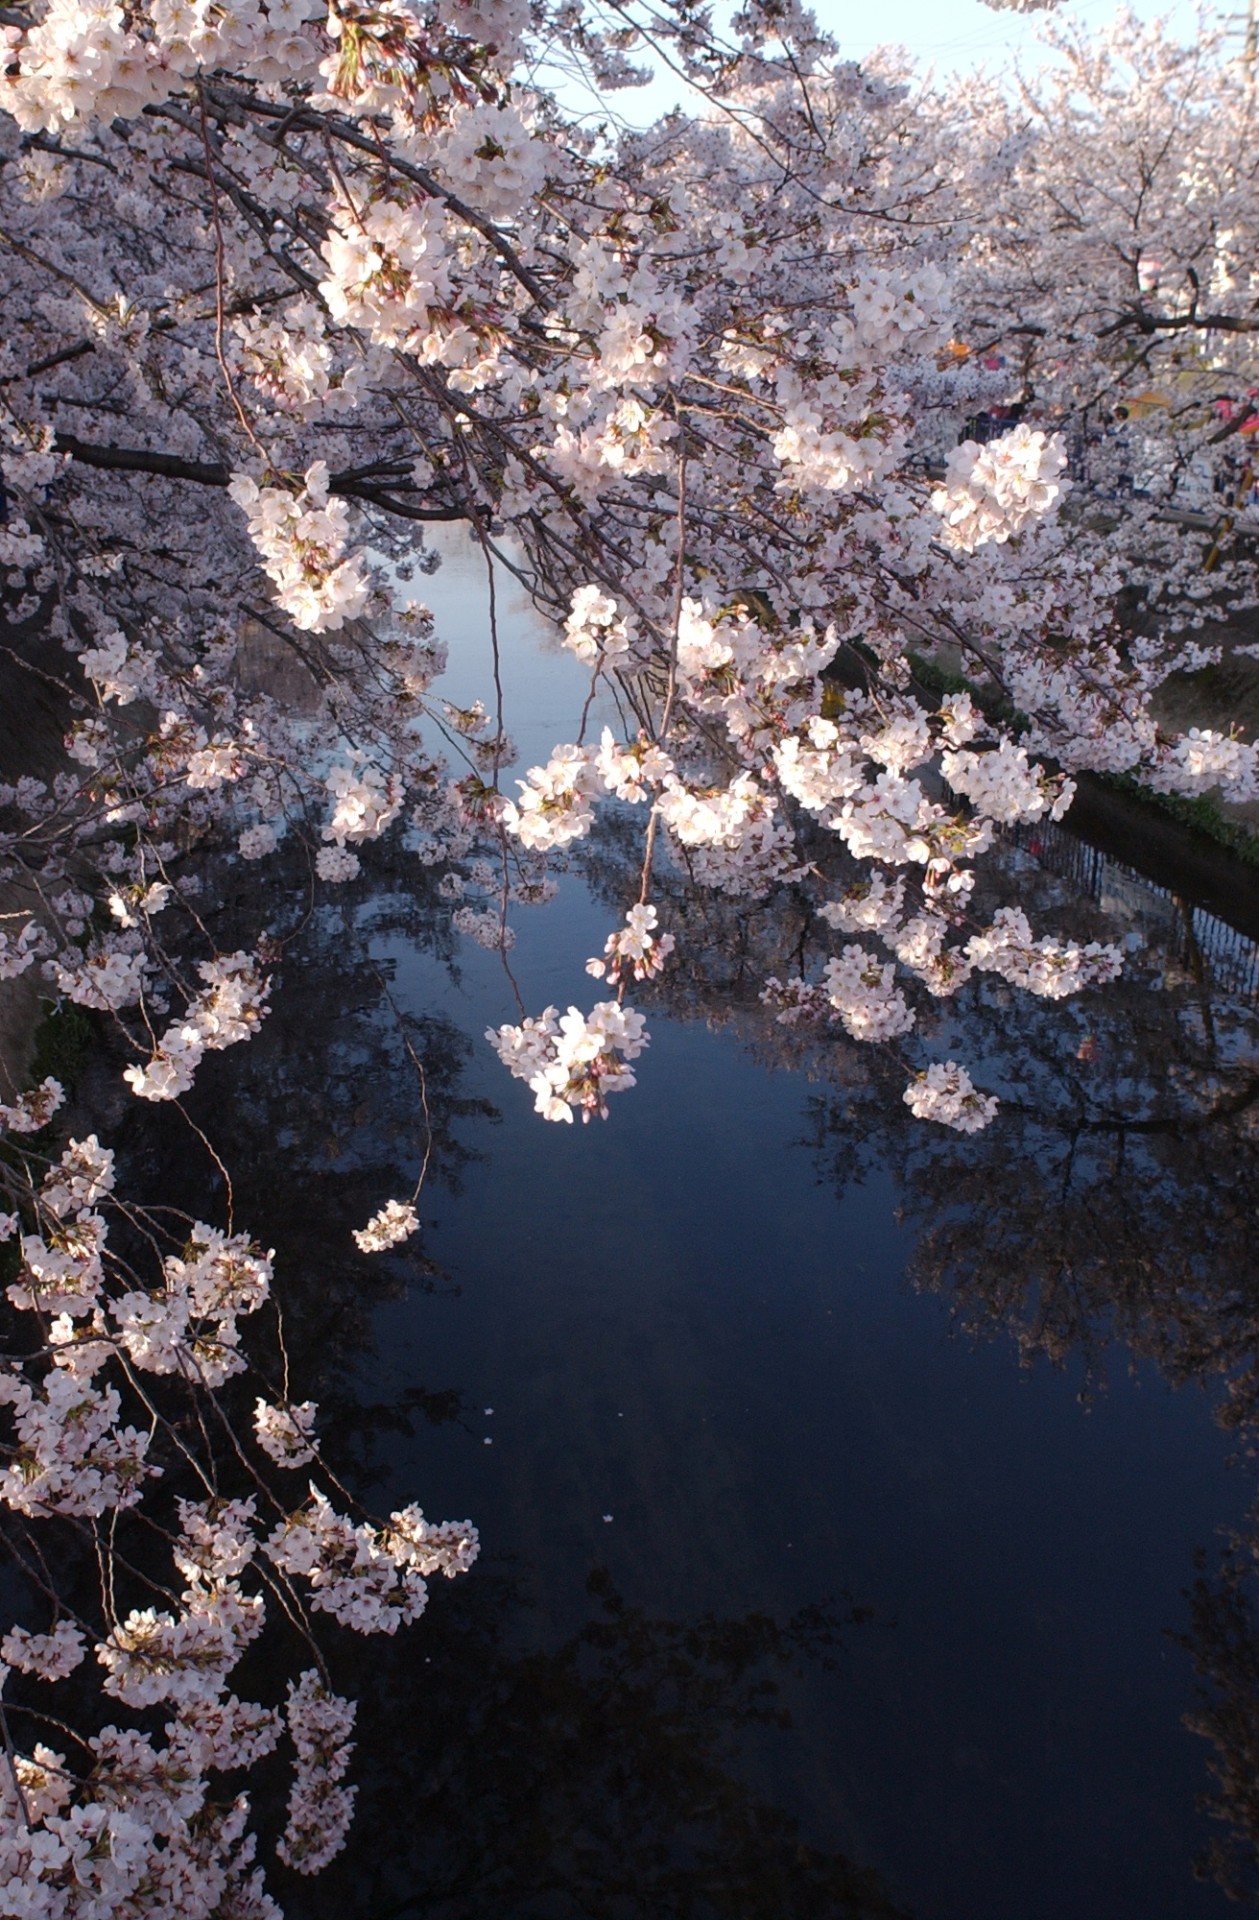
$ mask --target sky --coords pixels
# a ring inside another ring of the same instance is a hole
[[[822,27],[834,36],[844,57],[862,60],[882,45],[904,46],[924,67],[932,66],[941,78],[986,67],[999,70],[1018,56],[1029,68],[1038,64],[1037,27],[1045,15],[993,10],[981,0],[811,0]],[[650,86],[611,96],[617,114],[632,125],[645,125],[680,102],[685,91],[674,78],[661,74]],[[1167,17],[1178,37],[1187,42],[1198,32],[1198,8],[1194,0],[1130,0],[1131,9],[1142,22]],[[1119,11],[1119,0],[1066,0],[1061,11],[1099,30]],[[1244,10],[1248,0],[1218,0],[1218,4],[1205,10],[1213,24],[1229,13]],[[574,89],[569,102],[578,111],[591,111],[593,103]],[[717,17],[729,17],[728,0],[718,0]],[[1243,27],[1236,23],[1237,46],[1241,48]]]
[[[981,66],[1001,66],[1017,52],[1034,60],[1038,16],[991,10],[982,0],[877,0],[877,4],[856,5],[852,0],[815,0],[815,10],[822,25],[839,41],[842,53],[859,60],[881,45],[900,44],[942,74],[967,72]],[[1197,32],[1197,8],[1188,0],[1133,0],[1132,11],[1145,22],[1167,14],[1176,30],[1186,41]],[[1062,10],[1096,28],[1107,24],[1117,10],[1115,0],[1078,0]],[[1247,0],[1226,0],[1220,11],[1244,10]]]

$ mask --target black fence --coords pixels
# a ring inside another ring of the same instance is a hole
[[[1008,828],[1004,836],[1031,854],[1040,866],[1065,880],[1102,907],[1139,929],[1147,942],[1194,976],[1210,977],[1226,990],[1252,1003],[1259,1001],[1259,942],[1052,822]]]

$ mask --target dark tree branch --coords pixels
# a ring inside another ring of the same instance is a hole
[[[329,493],[339,497],[358,501],[412,521],[449,522],[473,518],[472,509],[449,503],[437,504],[425,497],[422,503],[401,496],[420,493],[403,463],[378,462],[368,467],[346,469],[329,475]],[[76,463],[102,470],[137,473],[225,489],[232,478],[232,469],[226,464],[190,460],[153,450],[86,443],[75,435],[58,432],[53,451],[69,455]]]
[[[1132,308],[1098,332],[1098,338],[1106,338],[1133,329],[1148,337],[1166,333],[1190,331],[1214,331],[1238,334],[1259,333],[1259,315],[1246,316],[1217,313],[1199,313],[1195,308],[1190,314],[1163,316],[1152,314],[1143,308]]]

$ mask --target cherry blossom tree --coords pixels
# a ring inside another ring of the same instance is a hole
[[[1191,43],[1183,46],[1158,22],[1145,26],[1123,11],[1099,34],[1057,14],[1040,29],[1044,62],[1016,82],[991,76],[935,106],[939,132],[953,153],[951,176],[977,215],[959,284],[960,332],[979,365],[999,358],[992,391],[1034,417],[1065,426],[1080,476],[1107,491],[1125,490],[1122,539],[1139,581],[1165,623],[1190,614],[1223,587],[1253,594],[1253,570],[1238,565],[1231,582],[1215,577],[1222,555],[1217,549],[1204,572],[1201,541],[1180,539],[1167,508],[1222,509],[1248,459],[1257,412],[1253,261],[1257,210],[1254,77],[1219,24],[1204,20]]]
[[[1088,76],[970,111],[848,62],[796,7],[748,4],[723,42],[690,8],[620,3],[591,9],[470,0],[424,11],[395,0],[148,0],[6,6],[0,168],[6,331],[0,358],[6,659],[64,704],[64,764],[18,770],[2,790],[0,978],[39,968],[58,995],[116,1021],[136,1098],[180,1101],[206,1055],[248,1041],[268,1013],[273,939],[216,952],[199,913],[195,847],[229,844],[246,863],[301,848],[312,895],[354,877],[364,847],[392,830],[440,880],[457,931],[500,952],[517,1015],[488,1038],[547,1120],[605,1115],[649,1041],[629,989],[674,964],[682,943],[652,891],[666,865],[694,889],[755,904],[803,888],[836,941],[819,971],[761,983],[774,1013],[893,1050],[912,1114],[969,1133],[999,1114],[964,1062],[929,1056],[918,1015],[979,971],[1052,1001],[1119,970],[1119,949],[1035,929],[1019,903],[978,909],[974,864],[1004,826],[1063,815],[1081,768],[1128,772],[1157,788],[1254,796],[1256,748],[1230,733],[1168,738],[1149,706],[1166,675],[1204,656],[1176,630],[1199,590],[1184,528],[1159,533],[1169,617],[1152,637],[1121,625],[1134,528],[1088,513],[1054,419],[951,447],[991,384],[972,341],[1029,340],[1065,415],[1178,339],[1214,341],[1220,301],[1246,326],[1245,96],[1218,66],[1217,126],[1199,126],[1187,72],[1169,54],[1141,92],[1142,115],[1179,156],[1130,271],[1092,237],[1090,209],[1029,259],[1017,212],[1053,199],[1049,111],[1073,111]],[[260,1758],[280,1736],[276,1710],[226,1696],[229,1675],[270,1608],[307,1639],[286,1712],[297,1768],[282,1858],[315,1872],[345,1832],[350,1705],[334,1693],[311,1632],[317,1616],[386,1633],[419,1615],[427,1575],[462,1571],[476,1538],[405,1508],[380,1521],[353,1516],[317,1451],[317,1411],[273,1372],[245,1427],[223,1397],[245,1365],[237,1325],[272,1300],[270,1256],[230,1221],[171,1234],[112,1195],[113,1159],[95,1137],[47,1147],[61,1089],[49,1079],[0,1111],[13,1151],[0,1167],[20,1337],[0,1381],[12,1428],[2,1497],[25,1525],[73,1522],[111,1558],[119,1516],[151,1513],[181,1582],[157,1605],[77,1621],[50,1590],[48,1632],[4,1643],[7,1663],[58,1685],[92,1649],[111,1703],[169,1712],[166,1738],[104,1724],[84,1760],[9,1736],[10,1882],[27,1884],[29,1912],[268,1913],[242,1799],[210,1815],[209,1779],[229,1755]],[[548,856],[574,849],[611,813],[637,823],[637,888],[588,970],[605,985],[592,1009],[530,1009],[509,965],[513,910],[549,899]],[[589,673],[589,696],[547,761],[513,780],[494,583],[515,576]],[[485,557],[495,674],[470,708],[441,697],[445,646],[421,597],[426,522],[465,522]],[[676,70],[697,104],[644,132],[586,123],[547,76],[576,68],[607,93],[634,79],[633,56]],[[1228,233],[1163,245],[1177,208],[1228,179]],[[391,1247],[419,1230],[418,1185],[356,1230],[363,1252]],[[232,1487],[166,1400],[188,1395],[204,1434],[231,1435]],[[200,1491],[166,1510],[154,1470],[172,1448]],[[301,702],[252,667],[260,649],[301,664]],[[591,727],[600,682],[615,688],[624,725]],[[312,1464],[318,1477],[294,1505],[273,1475]],[[932,697],[941,663],[969,689]],[[1097,54],[1095,101],[1119,86]]]
[[[14,969],[44,945],[60,991],[115,1012],[136,1008],[150,1048],[128,1077],[142,1098],[177,1098],[206,1050],[245,1038],[263,1003],[257,957],[207,957],[164,1021],[156,923],[175,893],[164,874],[180,825],[236,818],[243,858],[258,858],[295,825],[317,840],[316,874],[331,885],[357,871],[356,849],[409,809],[429,859],[487,848],[501,870],[484,908],[462,903],[462,930],[508,944],[492,895],[543,891],[545,854],[583,838],[599,804],[637,804],[647,816],[642,907],[658,839],[706,885],[762,892],[800,868],[799,818],[812,815],[875,869],[904,868],[929,923],[927,986],[962,978],[967,861],[1003,822],[1062,812],[1071,786],[1035,761],[1136,770],[1156,785],[1251,791],[1254,753],[1229,737],[1161,738],[1147,700],[1184,648],[1123,637],[1114,616],[1119,554],[1056,515],[1065,458],[1055,436],[1021,426],[992,447],[957,449],[939,486],[920,473],[924,451],[966,394],[967,371],[951,372],[952,257],[975,226],[967,195],[921,142],[907,91],[840,63],[809,21],[747,14],[733,49],[702,43],[667,15],[569,31],[568,44],[606,78],[630,34],[683,68],[708,102],[702,115],[610,143],[566,125],[554,101],[519,82],[525,22],[507,14],[423,23],[403,12],[127,22],[93,15],[92,57],[81,56],[79,14],[54,11],[11,35],[8,244],[27,323],[9,350],[6,553],[18,612],[69,648],[91,692],[69,738],[74,764],[53,792],[13,794],[34,811],[21,851],[38,852],[42,914],[12,933]],[[565,744],[509,796],[502,702],[458,713],[432,694],[442,643],[404,583],[414,563],[414,522],[465,518],[494,560],[519,572],[593,675],[616,678],[638,730]],[[594,1081],[626,1084],[641,1037],[620,982],[600,1011],[503,1031],[502,1045],[552,1117],[603,1107]],[[321,686],[333,751],[312,779],[303,728],[235,675],[242,612],[300,650]],[[910,685],[910,652],[953,651],[1029,723],[1018,740],[966,697],[931,715]],[[98,888],[52,895],[42,875],[87,841],[106,846],[111,927],[74,946]],[[967,937],[1027,984],[1035,941],[1014,910]],[[877,1002],[900,989],[856,947],[846,964]],[[841,695],[827,673],[856,654],[865,682]],[[444,735],[467,769],[458,779],[436,754]],[[196,541],[179,531],[197,490]],[[936,767],[960,805],[932,796]],[[935,1110],[926,1068],[914,1099]]]

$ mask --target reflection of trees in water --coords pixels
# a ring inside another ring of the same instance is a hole
[[[351,1848],[312,1889],[284,1889],[291,1920],[318,1920],[334,1911],[349,1920],[656,1920],[894,1920],[897,1912],[875,1877],[842,1856],[808,1847],[788,1815],[759,1801],[736,1774],[740,1736],[785,1722],[775,1673],[834,1656],[843,1631],[868,1618],[860,1608],[809,1608],[782,1624],[765,1615],[675,1623],[626,1606],[605,1573],[589,1578],[593,1617],[555,1652],[512,1653],[505,1640],[516,1601],[510,1588],[481,1573],[457,1596],[438,1595],[420,1640],[362,1650],[358,1672],[361,1800]]]
[[[877,1168],[896,1170],[902,1214],[918,1233],[908,1272],[915,1286],[947,1294],[962,1325],[973,1332],[1010,1334],[1025,1357],[1081,1355],[1091,1367],[1115,1338],[1158,1361],[1174,1380],[1214,1376],[1226,1386],[1228,1424],[1246,1428],[1259,1416],[1259,1257],[1252,1230],[1259,1210],[1259,1013],[1196,981],[1170,978],[1148,954],[1119,983],[1051,1004],[979,975],[951,1001],[917,1000],[918,1027],[906,1052],[910,1061],[955,1055],[1003,1102],[995,1125],[969,1137],[915,1120],[901,1100],[906,1067],[888,1051],[850,1041],[837,1026],[820,1032],[779,1027],[740,983],[766,971],[819,973],[823,958],[855,936],[833,934],[786,894],[758,914],[713,896],[697,907],[664,880],[661,924],[703,913],[709,936],[681,973],[665,976],[653,996],[670,1014],[736,1024],[763,1062],[806,1067],[823,1088],[809,1099],[809,1143],[824,1177],[841,1193]],[[1012,849],[1031,917],[1065,926],[1066,888]],[[608,834],[592,866],[595,883],[611,902],[637,888],[629,849]],[[1116,932],[1085,902],[1066,930],[1084,939]]]
[[[364,1489],[375,1435],[413,1432],[417,1422],[456,1420],[462,1411],[457,1390],[414,1387],[387,1403],[372,1400],[369,1385],[372,1313],[411,1289],[449,1284],[424,1253],[423,1234],[386,1253],[360,1254],[351,1236],[389,1198],[408,1198],[428,1151],[427,1187],[458,1194],[464,1167],[477,1156],[460,1136],[463,1122],[499,1118],[494,1107],[462,1091],[471,1043],[447,1018],[406,1014],[390,994],[391,963],[373,960],[368,943],[400,939],[454,970],[449,914],[415,880],[415,862],[393,868],[388,845],[375,849],[371,876],[342,892],[336,904],[305,912],[300,873],[293,877],[293,926],[277,968],[270,1013],[249,1045],[206,1057],[185,1105],[228,1169],[237,1224],[277,1251],[275,1285],[294,1382],[320,1403],[320,1430],[328,1452]],[[172,1109],[128,1102],[118,1140],[130,1193],[155,1195],[195,1217],[222,1223],[226,1203],[222,1177],[193,1132]],[[229,897],[201,910],[221,949],[256,937],[257,915],[251,888],[235,872]],[[403,1036],[423,1064],[425,1100]]]
[[[1198,988],[1157,992],[1137,981],[1100,990],[1066,1012],[981,989],[963,1024],[970,1043],[1001,1063],[1013,1086],[995,1126],[973,1139],[936,1138],[893,1112],[892,1102],[828,1095],[811,1101],[812,1147],[841,1189],[866,1155],[896,1167],[904,1216],[917,1232],[907,1272],[912,1284],[947,1297],[960,1325],[973,1335],[1013,1337],[1021,1357],[1082,1358],[1090,1382],[1102,1375],[1107,1349],[1115,1345],[1154,1360],[1171,1381],[1223,1388],[1218,1414],[1250,1454],[1259,1439],[1259,1134],[1259,1020],[1222,1000],[1205,1006]],[[1202,1806],[1221,1827],[1201,1867],[1225,1890],[1259,1903],[1259,1633],[1255,1610],[1259,1509],[1236,1556],[1225,1556],[1218,1578],[1200,1577],[1191,1595],[1188,1646],[1202,1683],[1202,1705],[1185,1723],[1211,1743],[1213,1785]]]
[[[828,1657],[860,1610],[809,1609],[782,1625],[765,1616],[674,1624],[627,1608],[602,1575],[591,1578],[592,1619],[556,1652],[519,1653],[506,1645],[521,1605],[513,1589],[480,1568],[457,1593],[437,1592],[420,1631],[368,1643],[323,1623],[338,1685],[360,1700],[354,1773],[361,1795],[346,1854],[312,1886],[280,1873],[283,1908],[292,1916],[485,1920],[486,1915],[622,1920],[894,1920],[895,1911],[874,1880],[845,1859],[806,1846],[788,1815],[760,1801],[738,1776],[739,1739],[783,1717],[774,1671]],[[369,877],[302,923],[285,950],[271,1013],[250,1046],[206,1059],[187,1107],[229,1169],[237,1221],[278,1251],[276,1278],[295,1387],[319,1401],[324,1449],[360,1493],[370,1486],[380,1436],[464,1415],[459,1390],[413,1388],[384,1403],[372,1399],[372,1310],[409,1288],[448,1285],[411,1241],[385,1255],[360,1256],[350,1236],[388,1196],[406,1197],[432,1135],[429,1180],[456,1194],[471,1152],[459,1134],[468,1117],[497,1119],[494,1109],[462,1092],[470,1042],[444,1017],[402,1015],[366,947],[399,941],[453,967],[447,912],[393,877],[373,847]],[[201,1218],[221,1219],[225,1196],[213,1164],[176,1112],[130,1104],[121,1141],[129,1189],[151,1192]],[[262,1772],[257,1803],[263,1826],[278,1827],[288,1777],[278,1764]],[[223,948],[248,937],[249,899],[208,918]],[[429,1120],[398,1029],[400,1019],[423,1065]],[[268,1698],[273,1688],[247,1655],[238,1682]]]
[[[1055,1007],[983,981],[924,1016],[929,1053],[968,1059],[1004,1102],[996,1127],[969,1140],[915,1122],[901,1103],[904,1069],[882,1053],[829,1034],[821,1044],[773,1025],[753,998],[757,972],[815,967],[836,942],[788,895],[767,914],[661,883],[662,923],[691,932],[659,995],[670,1013],[738,1027],[761,1058],[816,1073],[809,1139],[826,1177],[841,1190],[876,1166],[897,1168],[904,1211],[919,1231],[911,1279],[949,1297],[967,1329],[1012,1335],[1024,1356],[1082,1354],[1092,1370],[1115,1338],[1156,1359],[1172,1377],[1224,1381],[1228,1417],[1248,1433],[1259,1410],[1259,1301],[1252,1236],[1258,1190],[1259,1022],[1189,981],[1155,992],[1147,975]],[[758,1804],[731,1763],[738,1734],[776,1710],[761,1688],[765,1662],[806,1651],[803,1623],[649,1621],[601,1589],[602,1613],[556,1653],[511,1656],[501,1644],[507,1602],[484,1574],[471,1592],[439,1597],[424,1631],[385,1648],[345,1645],[346,1685],[363,1693],[359,1764],[364,1798],[348,1855],[307,1911],[449,1920],[491,1912],[534,1917],[880,1915],[892,1910],[852,1863],[804,1848],[784,1814]],[[349,1235],[388,1197],[407,1193],[427,1139],[417,1087],[381,977],[366,959],[362,934],[395,934],[451,965],[446,914],[383,870],[320,911],[286,947],[281,988],[259,1038],[226,1059],[207,1057],[189,1111],[225,1154],[240,1222],[276,1248],[295,1382],[323,1404],[328,1451],[368,1484],[376,1435],[426,1419],[458,1419],[458,1391],[416,1389],[384,1405],[363,1394],[372,1309],[410,1286],[436,1284],[414,1242],[387,1256],[360,1257]],[[1259,1855],[1254,1757],[1259,1748],[1259,1644],[1239,1560],[1194,1593],[1190,1640],[1208,1694],[1193,1724],[1216,1745],[1217,1807],[1232,1837],[1217,1847],[1212,1870],[1242,1886]],[[430,1177],[456,1191],[467,1156],[459,1123],[490,1110],[461,1093],[469,1042],[446,1021],[428,1017],[408,1025],[425,1070],[433,1145]],[[211,1220],[223,1210],[208,1161],[176,1115],[129,1107],[125,1145],[145,1187]],[[615,916],[637,892],[638,843],[613,826],[600,840],[591,873]],[[238,943],[231,911],[214,928],[223,948]]]
[[[1253,1570],[1253,1542],[1238,1554],[1226,1554],[1214,1579],[1201,1572],[1190,1593],[1190,1632],[1177,1638],[1191,1652],[1200,1684],[1200,1706],[1187,1717],[1187,1724],[1211,1743],[1210,1769],[1214,1786],[1201,1805],[1224,1829],[1212,1837],[1199,1871],[1215,1879],[1231,1898],[1259,1906],[1259,1632],[1253,1588],[1246,1575]]]
[[[1080,1360],[1094,1385],[1114,1344],[1153,1360],[1173,1383],[1201,1382],[1221,1393],[1219,1415],[1249,1455],[1259,1441],[1259,1013],[1198,979],[1175,976],[1150,951],[1118,983],[1054,1005],[979,978],[950,1003],[920,1005],[920,1029],[931,1057],[957,1057],[1003,1100],[995,1125],[968,1138],[914,1121],[900,1099],[905,1075],[898,1063],[835,1032],[811,1040],[776,1025],[737,987],[756,971],[812,970],[845,938],[807,920],[788,895],[760,915],[710,899],[708,938],[685,975],[664,979],[655,996],[672,1015],[738,1022],[756,1055],[770,1064],[805,1065],[825,1088],[810,1097],[807,1140],[823,1177],[841,1195],[877,1168],[894,1170],[902,1218],[916,1233],[906,1273],[916,1287],[947,1297],[958,1324],[972,1335],[1012,1338],[1021,1359]],[[1212,1743],[1214,1787],[1203,1803],[1224,1829],[1203,1866],[1228,1890],[1259,1903],[1259,1512],[1214,1579],[1203,1572],[1190,1597],[1189,1647],[1202,1683],[1202,1704],[1187,1723]],[[1083,938],[1116,936],[1087,904],[1069,913],[1066,889],[1015,854],[1028,913]],[[614,832],[602,841],[592,869],[596,886],[617,906],[637,891],[632,860]],[[663,882],[661,924],[696,911]]]
[[[908,1269],[913,1284],[948,1296],[962,1325],[976,1333],[1008,1332],[1025,1357],[1081,1355],[1091,1370],[1114,1339],[1154,1359],[1176,1380],[1213,1376],[1225,1384],[1227,1422],[1249,1427],[1259,1409],[1259,1263],[1253,1239],[1259,1178],[1255,1124],[1259,1077],[1254,1018],[1217,1006],[1212,1029],[1189,1001],[1132,983],[1063,1010],[1021,1004],[1010,994],[981,987],[960,1016],[970,1050],[999,1065],[1005,1101],[997,1126],[966,1141],[918,1129],[882,1102],[824,1095],[811,1103],[814,1149],[840,1187],[853,1175],[853,1132],[861,1132],[860,1154],[897,1166],[902,1208],[918,1235]]]
[[[472,1152],[459,1135],[468,1117],[495,1119],[495,1110],[462,1090],[471,1043],[445,1018],[406,1016],[390,1003],[387,973],[369,958],[365,935],[404,933],[410,946],[447,960],[448,916],[392,884],[387,866],[339,905],[308,916],[295,908],[293,937],[285,941],[270,1015],[248,1046],[208,1055],[184,1104],[192,1128],[177,1109],[119,1097],[121,1058],[105,1031],[101,1051],[84,1066],[76,1096],[90,1125],[112,1109],[120,1118],[110,1134],[128,1207],[155,1203],[148,1217],[119,1212],[111,1220],[110,1247],[146,1281],[154,1277],[154,1253],[182,1246],[190,1219],[245,1231],[277,1253],[273,1298],[280,1306],[295,1398],[319,1401],[319,1436],[328,1461],[361,1496],[369,1499],[380,1438],[464,1417],[461,1395],[453,1386],[409,1386],[386,1401],[372,1397],[372,1311],[411,1288],[449,1284],[423,1255],[422,1238],[382,1255],[361,1255],[351,1236],[389,1195],[409,1194],[429,1145],[428,1181],[456,1193]],[[47,1623],[46,1587],[89,1621],[99,1612],[99,1542],[92,1526],[71,1518],[42,1524],[36,1560],[11,1515],[4,1530],[5,1627],[17,1621],[41,1632]],[[159,1438],[153,1449],[163,1471],[141,1511],[121,1520],[109,1592],[115,1610],[176,1603],[180,1585],[169,1560],[179,1497],[203,1498],[205,1489],[177,1448]],[[214,1451],[224,1499],[257,1494],[227,1434],[249,1435],[259,1379],[247,1371],[226,1381],[214,1397],[224,1422],[202,1409],[204,1443]],[[198,897],[198,910],[225,952],[257,936],[252,900],[243,892],[235,898]],[[244,1659],[233,1680],[247,1696],[282,1704],[287,1667],[270,1635]],[[114,1717],[91,1660],[65,1685],[71,1725],[94,1727]],[[178,1437],[190,1411],[175,1382],[148,1374],[144,1392]],[[39,1685],[12,1673],[5,1698],[18,1709],[47,1706]],[[274,1353],[274,1322],[260,1331],[245,1326],[242,1347],[250,1357]],[[6,1347],[17,1352],[29,1331],[0,1295]],[[400,1024],[423,1065],[427,1110],[400,1035]],[[232,1221],[222,1172],[192,1127],[201,1128],[232,1183]],[[307,1481],[299,1472],[288,1484],[295,1505]],[[85,1131],[82,1118],[69,1115],[69,1131]]]

